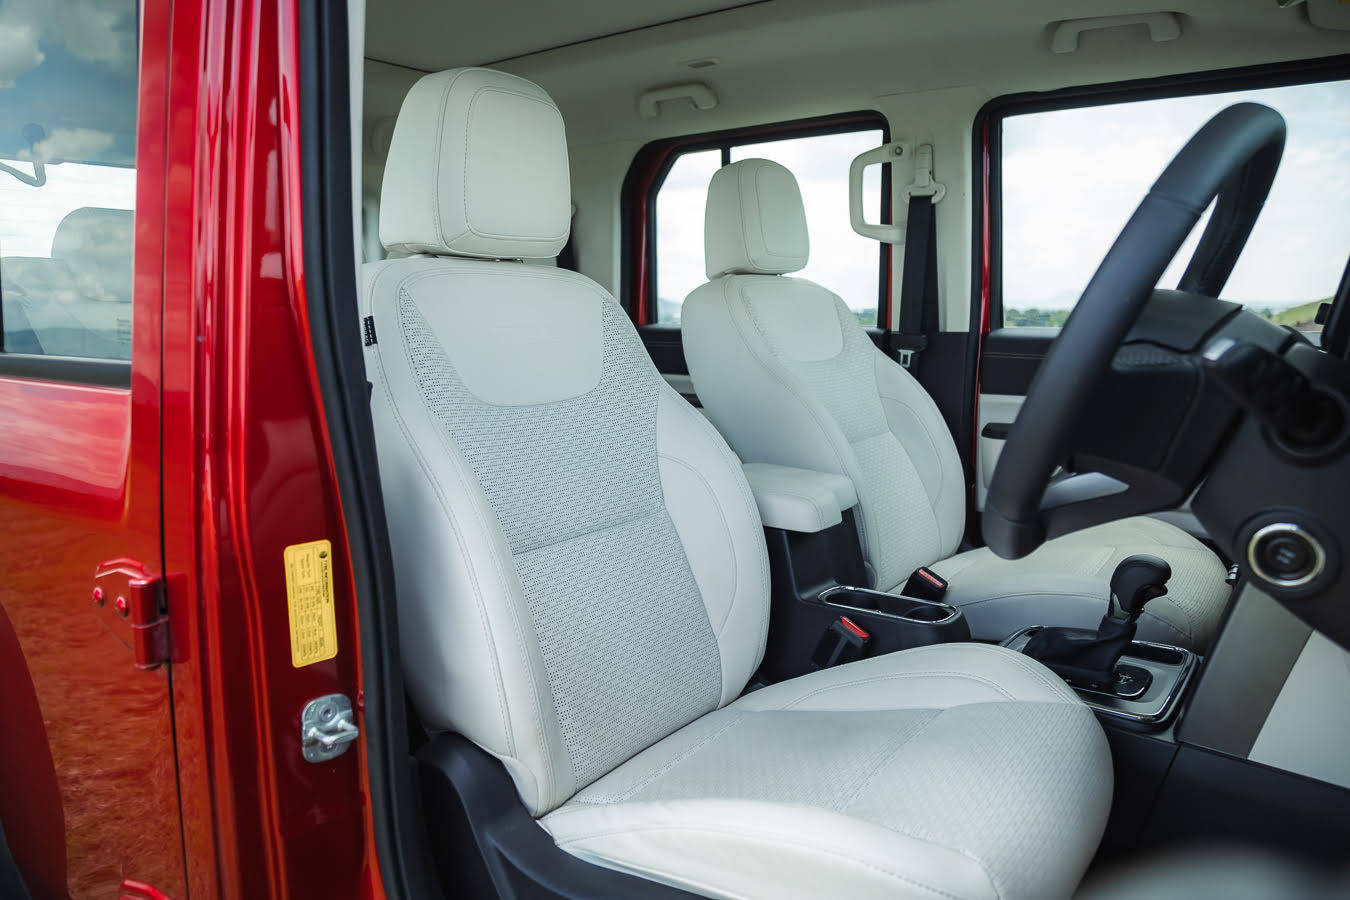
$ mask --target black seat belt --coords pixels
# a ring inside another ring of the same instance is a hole
[[[938,312],[936,228],[933,196],[918,193],[909,198],[900,301],[899,330],[887,335],[888,348],[896,352],[901,365],[908,369],[913,368],[914,357],[928,347],[928,333],[936,329]]]

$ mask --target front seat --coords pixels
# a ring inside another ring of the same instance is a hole
[[[1042,665],[1005,649],[968,643],[928,647],[832,668],[740,696],[764,653],[769,609],[767,557],[758,513],[739,463],[712,426],[659,377],[625,313],[604,289],[580,274],[521,262],[555,256],[569,235],[569,174],[563,121],[547,93],[527,80],[485,69],[458,69],[422,77],[408,93],[397,120],[383,183],[380,234],[386,248],[414,255],[366,266],[362,316],[382,484],[397,579],[401,647],[410,694],[427,729],[459,732],[502,762],[527,809],[563,850],[598,864],[713,897],[1066,897],[1080,879],[1101,836],[1113,792],[1105,735],[1088,708]]]
[[[797,180],[784,166],[762,159],[747,159],[719,169],[710,182],[705,217],[705,264],[709,281],[690,294],[682,307],[682,340],[690,374],[704,410],[742,459],[845,474],[854,482],[859,500],[858,530],[875,587],[898,592],[916,568],[926,565],[950,582],[946,600],[963,609],[974,638],[997,641],[1031,624],[1095,628],[1107,608],[1107,583],[1118,562],[1136,553],[1150,553],[1166,559],[1173,571],[1167,595],[1148,604],[1139,625],[1138,637],[1204,651],[1212,638],[1229,595],[1225,568],[1214,554],[1179,528],[1140,516],[1095,527],[1048,542],[1022,560],[1002,560],[984,548],[956,554],[965,528],[966,491],[960,458],[939,410],[915,378],[876,347],[839,296],[810,281],[786,276],[806,266],[810,247]]]

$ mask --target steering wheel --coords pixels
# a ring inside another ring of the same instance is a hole
[[[1260,104],[1240,103],[1220,111],[1189,140],[1150,189],[1097,269],[1043,361],[1001,453],[989,487],[982,519],[982,532],[987,545],[1002,558],[1020,558],[1052,536],[1127,515],[1154,510],[1180,502],[1198,479],[1183,485],[1139,468],[1128,481],[1097,471],[1051,481],[1054,470],[1071,454],[1074,432],[1121,345],[1153,297],[1155,285],[1207,207],[1218,198],[1208,225],[1171,302],[1189,307],[1183,315],[1216,322],[1238,307],[1216,299],[1245,245],[1279,167],[1285,139],[1285,122],[1278,112]]]

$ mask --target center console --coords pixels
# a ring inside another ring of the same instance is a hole
[[[1066,679],[1077,691],[1082,699],[1102,717],[1126,727],[1149,731],[1160,730],[1172,720],[1179,708],[1197,668],[1198,657],[1189,649],[1136,640],[1128,643],[1116,665],[1111,684],[1074,684],[1073,679]],[[1018,631],[1002,642],[1003,646],[1021,653],[1044,626],[1035,626]]]
[[[772,590],[770,626],[761,676],[768,681],[782,680],[865,656],[872,656],[934,643],[970,640],[970,630],[960,609],[939,600],[883,592],[861,586],[869,583],[854,517],[857,500],[851,481],[842,475],[764,464],[746,464],[744,468],[764,526],[769,555]]]

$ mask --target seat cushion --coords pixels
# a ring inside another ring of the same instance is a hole
[[[1226,583],[1226,568],[1214,553],[1189,534],[1165,522],[1147,517],[1134,517],[1085,529],[1050,541],[1020,560],[1003,560],[986,548],[963,552],[930,566],[950,583],[946,600],[962,609],[977,640],[999,640],[1024,627],[1038,625],[1096,628],[1107,608],[1108,582],[1117,564],[1130,555],[1145,553],[1165,558],[1172,570],[1167,594],[1148,603],[1139,622],[1137,638],[1205,651],[1212,641],[1231,592]]]
[[[999,647],[950,643],[891,654],[823,671],[756,691],[670,735],[599,780],[541,821],[562,848],[589,860],[712,896],[761,897],[1068,897],[1089,863],[1105,825],[1112,792],[1111,760],[1104,736],[1093,715],[1061,681],[1037,663]]]

